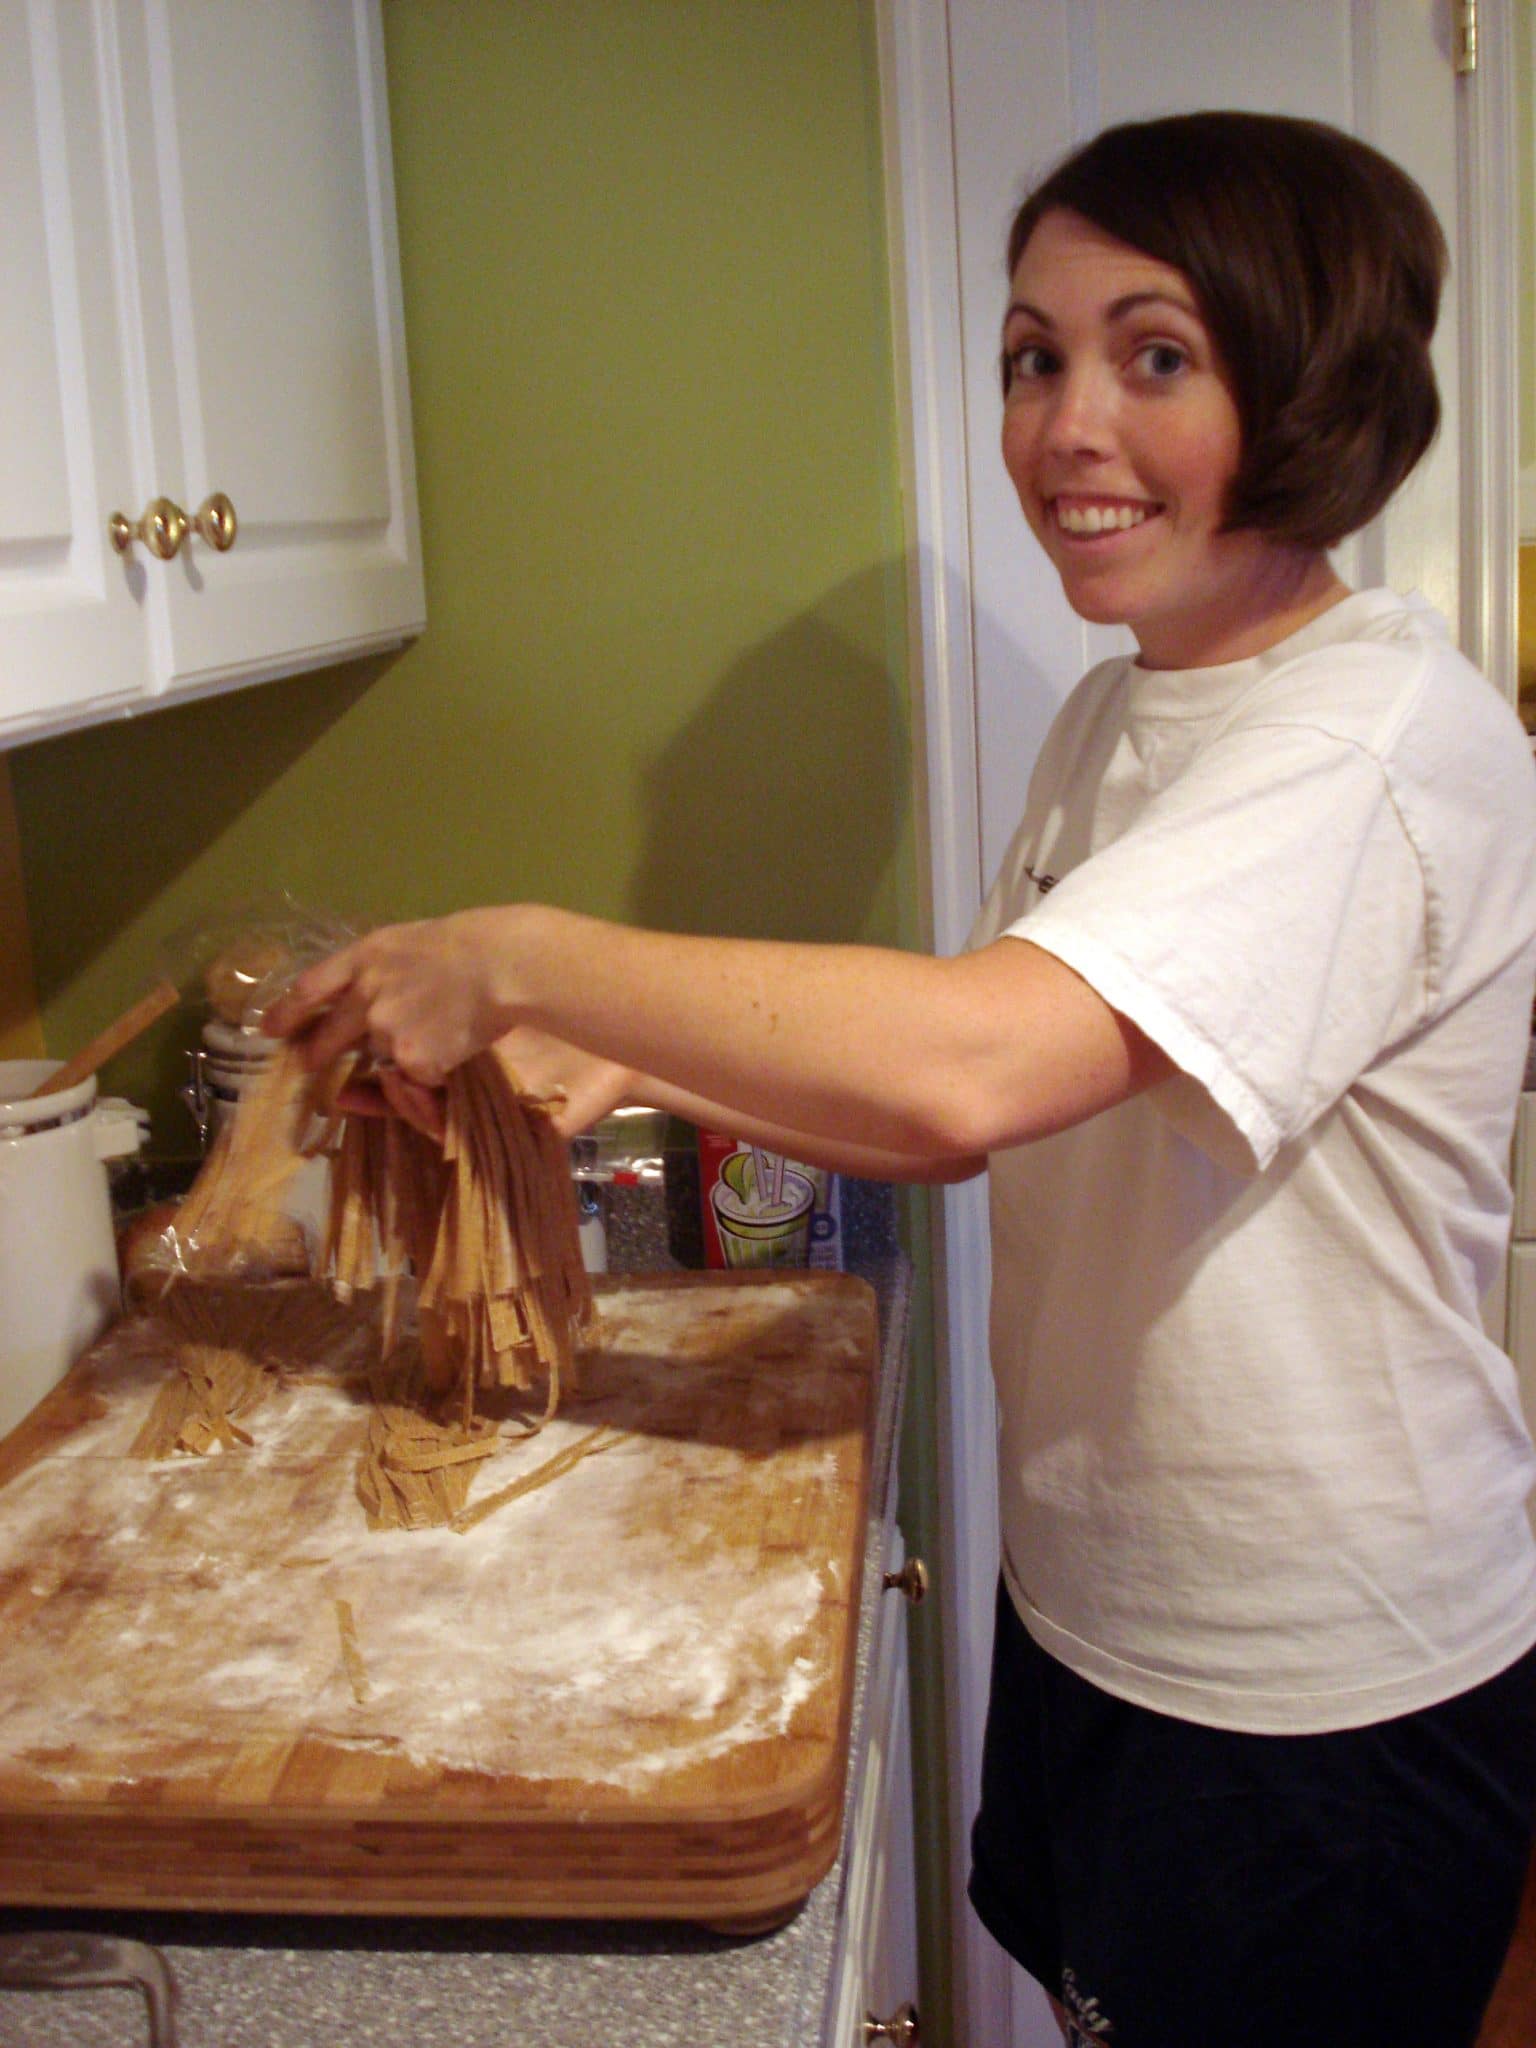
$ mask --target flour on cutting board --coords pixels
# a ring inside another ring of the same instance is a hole
[[[466,1530],[369,1531],[354,1491],[354,1467],[369,1397],[358,1374],[293,1382],[250,1417],[253,1448],[152,1464],[126,1458],[158,1380],[128,1339],[97,1354],[102,1412],[0,1491],[0,1766],[21,1764],[57,1783],[123,1780],[205,1771],[211,1744],[251,1754],[305,1738],[435,1772],[580,1782],[635,1794],[821,1713],[843,1642],[848,1566],[827,1534],[846,1524],[859,1405],[849,1399],[863,1340],[857,1310],[807,1323],[802,1296],[770,1284],[726,1294],[638,1287],[611,1293],[579,1398],[536,1437],[509,1443],[477,1480],[473,1503],[608,1423],[613,1433],[563,1476]]]

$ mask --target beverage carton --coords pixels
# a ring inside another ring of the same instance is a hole
[[[775,1267],[842,1270],[840,1177],[723,1133],[698,1131],[702,1233],[706,1266],[715,1270]]]

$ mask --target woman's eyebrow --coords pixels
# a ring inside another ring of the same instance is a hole
[[[1122,295],[1111,302],[1105,310],[1105,318],[1111,322],[1118,321],[1147,305],[1164,305],[1193,318],[1200,317],[1193,302],[1172,293],[1148,289]],[[1010,303],[1005,314],[1005,322],[1016,315],[1022,315],[1048,331],[1053,331],[1057,323],[1046,311],[1026,301],[1016,300]]]

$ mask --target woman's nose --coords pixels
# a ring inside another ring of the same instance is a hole
[[[1046,442],[1053,452],[1072,453],[1102,450],[1108,443],[1112,427],[1114,394],[1108,379],[1092,366],[1075,367],[1062,374],[1055,386],[1046,425]]]

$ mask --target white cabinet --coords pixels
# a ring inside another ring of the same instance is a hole
[[[51,725],[77,701],[107,708],[137,700],[150,674],[142,594],[120,570],[108,544],[106,518],[117,497],[138,485],[120,336],[120,293],[114,276],[105,135],[100,115],[86,120],[96,86],[89,10],[64,3],[50,12],[20,0],[0,0],[0,279],[0,409],[6,458],[0,465],[0,734],[12,736]]]
[[[914,2048],[917,2041],[917,1938],[906,1598],[889,1587],[882,1597],[871,1654],[866,1761],[852,1815],[832,2003],[823,2048],[864,2048],[867,2041],[883,2040]],[[900,1535],[895,1531],[888,1561],[892,1569],[900,1567]]]
[[[8,459],[0,469],[0,746],[129,710],[310,667],[407,638],[425,622],[378,0],[131,0],[85,9],[71,0],[0,0],[0,410]],[[234,504],[236,542],[223,553],[192,530],[169,561],[138,541],[119,554],[108,535],[113,513],[138,522],[153,499],[169,498],[190,517],[215,492]]]

